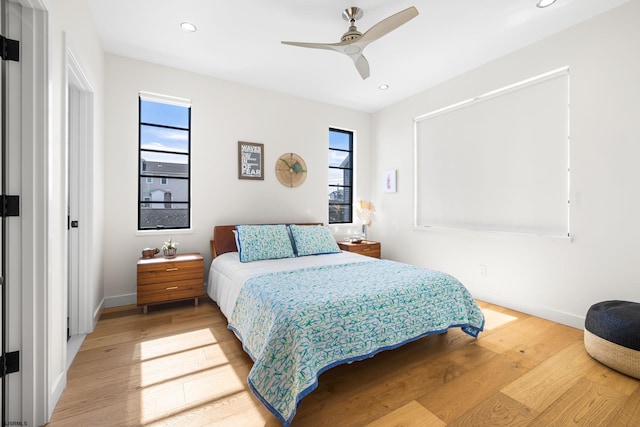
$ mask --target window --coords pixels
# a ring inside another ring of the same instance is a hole
[[[329,131],[329,175],[328,190],[329,224],[352,223],[352,207],[353,201],[352,197],[353,175],[353,132],[330,128]]]
[[[152,94],[140,93],[139,102],[139,165],[138,230],[163,229],[178,229],[190,227],[190,117],[191,110],[190,101]]]
[[[569,161],[569,68],[561,68],[490,92],[432,112],[414,119],[415,187],[416,191],[415,226],[436,227],[560,236],[569,237],[570,180]]]

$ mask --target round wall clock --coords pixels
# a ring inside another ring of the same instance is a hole
[[[302,184],[306,178],[307,168],[303,159],[298,155],[294,153],[285,153],[277,159],[275,167],[276,176],[281,184],[288,187],[296,187]]]

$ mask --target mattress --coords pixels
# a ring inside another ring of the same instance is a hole
[[[248,263],[239,262],[238,252],[227,252],[217,257],[212,261],[209,272],[207,287],[207,292],[211,299],[216,302],[227,319],[230,319],[242,285],[251,277],[263,274],[303,268],[358,262],[375,262],[376,259],[351,252],[345,252],[303,257],[256,261]]]

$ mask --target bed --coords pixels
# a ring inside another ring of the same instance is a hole
[[[395,348],[429,334],[439,334],[458,327],[474,338],[484,329],[484,317],[468,290],[455,278],[445,273],[389,260],[380,260],[349,252],[341,252],[328,228],[318,224],[272,224],[262,225],[215,226],[211,246],[213,259],[209,273],[207,293],[219,306],[228,321],[228,326],[237,336],[254,363],[248,377],[248,385],[261,402],[287,427],[293,419],[300,401],[317,387],[319,374],[335,366],[372,357],[378,352]]]

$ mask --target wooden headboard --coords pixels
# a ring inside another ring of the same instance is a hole
[[[236,225],[221,225],[219,226],[214,226],[213,236],[213,240],[210,241],[211,256],[214,258],[224,253],[237,251],[234,232]],[[324,225],[321,223],[296,223],[296,225]]]
[[[233,230],[235,230],[235,225],[224,225],[220,226],[215,226],[213,233],[213,240],[211,240],[211,252],[212,258],[227,252],[237,251]]]

